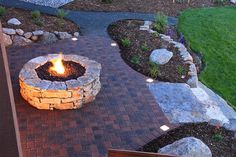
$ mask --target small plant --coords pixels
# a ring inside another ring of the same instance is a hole
[[[161,33],[165,33],[164,32],[167,26],[167,17],[162,13],[157,13],[156,18],[155,16],[154,28],[155,30]]]
[[[177,71],[179,75],[183,75],[187,72],[186,71],[183,66],[177,66]]]
[[[34,20],[39,19],[41,15],[40,11],[36,10],[35,10],[31,12],[31,18]]]
[[[58,9],[56,14],[59,19],[63,20],[68,14],[68,12],[66,12],[66,11],[62,9]]]
[[[157,78],[158,74],[159,74],[159,70],[158,65],[154,62],[150,62],[148,63],[149,65],[149,73],[152,78]]]
[[[130,61],[131,61],[131,63],[138,65],[140,64],[140,56],[136,55],[132,57]]]
[[[31,17],[33,21],[36,25],[41,26],[39,27],[43,26],[43,23],[40,19],[41,15],[40,11],[36,10],[35,10],[31,12]]]
[[[121,40],[122,46],[127,47],[128,47],[132,44],[131,43],[130,39],[126,38],[125,38]]]
[[[0,6],[0,17],[1,17],[5,15],[6,15],[7,12],[5,7]]]
[[[142,45],[141,46],[141,50],[145,52],[149,50],[150,49],[146,43],[146,42]]]
[[[212,140],[217,142],[223,140],[224,137],[219,133],[217,133],[212,136]]]
[[[112,3],[113,0],[102,0],[103,3],[107,3],[108,4]]]

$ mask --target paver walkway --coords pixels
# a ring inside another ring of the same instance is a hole
[[[76,11],[68,11],[68,14],[66,18],[72,21],[73,21],[80,26],[83,35],[89,35],[104,36],[108,37],[108,35],[106,32],[107,26],[113,22],[124,19],[137,19],[150,20],[154,20],[155,14],[140,13],[122,12],[102,12]],[[22,1],[16,0],[0,0],[0,4],[11,7],[22,8],[30,10],[38,10],[44,13],[53,14],[51,15],[56,15],[57,10],[58,9],[49,7],[36,5],[31,3],[27,3]],[[171,25],[176,25],[177,23],[177,19],[173,17],[168,17],[168,23]]]
[[[118,47],[112,47],[110,39],[102,37],[93,37],[83,36],[76,42],[70,40],[64,41],[60,41],[52,45],[43,46],[33,45],[22,48],[10,48],[8,51],[15,95],[16,106],[18,117],[23,152],[25,157],[43,156],[52,157],[78,157],[105,156],[108,148],[117,148],[130,149],[134,150],[163,133],[159,127],[164,124],[172,127],[168,122],[147,87],[145,82],[146,77],[136,72],[123,62],[120,56]],[[21,98],[19,93],[18,74],[23,64],[32,58],[50,53],[56,53],[61,52],[67,54],[71,53],[86,56],[99,62],[102,64],[102,68],[101,78],[102,88],[95,101],[81,109],[77,110],[57,111],[44,111],[38,110],[30,106]]]

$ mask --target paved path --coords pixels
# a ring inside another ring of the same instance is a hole
[[[122,12],[99,12],[79,11],[68,11],[69,15],[65,18],[67,18],[72,21],[73,21],[80,26],[82,34],[85,35],[107,36],[108,36],[106,30],[108,25],[118,20],[127,19],[137,19],[150,20],[154,20],[155,15],[153,14],[140,13]],[[56,14],[57,9],[49,7],[41,6],[17,0],[1,0],[0,3],[6,6],[13,7],[22,8],[30,10],[38,10],[44,13],[46,13],[54,15]],[[173,17],[168,17],[168,21],[170,25],[176,25],[177,21],[177,19]]]
[[[23,150],[25,157],[43,156],[52,157],[56,156],[59,157],[78,157],[105,156],[108,148],[119,148],[135,150],[144,144],[159,136],[164,133],[160,130],[160,126],[164,124],[172,127],[167,120],[149,90],[145,83],[146,78],[126,65],[120,56],[118,47],[112,47],[110,39],[102,37],[93,37],[83,36],[76,42],[70,40],[66,41],[60,41],[56,44],[45,46],[33,45],[23,48],[10,48],[8,51],[15,95],[17,111]],[[18,74],[23,64],[32,58],[49,53],[54,53],[56,52],[62,52],[66,54],[71,53],[86,56],[99,62],[102,64],[102,68],[101,78],[102,88],[95,101],[82,109],[65,111],[43,111],[35,109],[26,103],[19,95]]]

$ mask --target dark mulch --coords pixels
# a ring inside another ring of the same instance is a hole
[[[207,123],[201,123],[197,124],[186,124],[166,133],[167,134],[163,135],[140,148],[139,150],[141,151],[150,152],[156,152],[161,148],[178,140],[182,138],[192,136],[197,138],[201,140],[209,147],[212,152],[213,157],[235,157],[236,153],[236,140],[234,137],[234,133],[223,128],[219,127],[212,126]],[[223,138],[217,139],[215,136],[219,135]]]
[[[19,28],[27,32],[38,30],[42,30],[50,32],[56,31],[69,32],[75,32],[79,31],[79,27],[74,23],[68,20],[64,20],[60,21],[59,18],[45,14],[42,14],[41,12],[40,20],[42,24],[43,25],[37,25],[34,21],[31,16],[31,12],[26,10],[19,9],[13,8],[7,8],[7,14],[2,17],[0,17],[3,27],[12,28],[16,29]],[[8,26],[7,21],[12,18],[17,18],[22,24],[18,26],[9,25]]]
[[[149,65],[149,57],[151,53],[154,49],[166,48],[174,54],[170,61],[166,64],[158,66],[159,72],[157,77],[153,77],[155,79],[171,82],[186,82],[189,77],[187,73],[189,69],[188,65],[184,64],[184,62],[179,53],[177,48],[174,48],[172,44],[170,44],[159,38],[156,34],[152,34],[146,31],[140,31],[139,29],[140,25],[143,25],[144,21],[134,20],[122,20],[124,21],[119,21],[112,24],[108,27],[108,32],[113,39],[119,44],[121,51],[121,55],[125,62],[129,65],[135,70],[147,76],[151,77]],[[124,47],[122,44],[122,39],[124,39],[127,38],[131,41],[131,45],[128,47]],[[138,65],[131,60],[135,57],[140,59],[140,63]],[[183,74],[179,73],[177,69],[180,67],[184,69]],[[149,50],[145,51],[141,48],[143,45],[147,45],[148,49]],[[186,77],[181,78],[182,74]]]
[[[71,61],[62,61],[63,64],[65,68],[65,73],[63,74],[58,74],[54,71],[49,68],[53,66],[51,62],[48,62],[36,69],[37,74],[40,79],[54,81],[65,81],[73,79],[77,79],[78,77],[83,76],[85,72],[85,68],[79,64]]]
[[[220,6],[217,4],[213,3],[213,0],[191,0],[189,4],[188,5],[187,0],[186,1],[182,3],[178,3],[177,0],[176,1],[176,3],[173,3],[173,0],[115,0],[110,4],[103,3],[102,0],[74,0],[74,1],[62,7],[66,9],[78,10],[82,10],[101,11],[118,11],[139,12],[152,12],[150,13],[162,12],[167,15],[172,16],[177,16],[180,12],[180,11],[184,10],[188,8],[205,7],[216,6]],[[222,5],[232,5],[228,2],[226,2],[226,3]]]

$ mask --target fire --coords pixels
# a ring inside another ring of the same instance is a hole
[[[65,69],[63,64],[62,61],[62,55],[60,54],[58,58],[51,60],[51,62],[53,65],[54,66],[50,67],[50,70],[52,70],[59,74],[64,74],[65,73]]]

